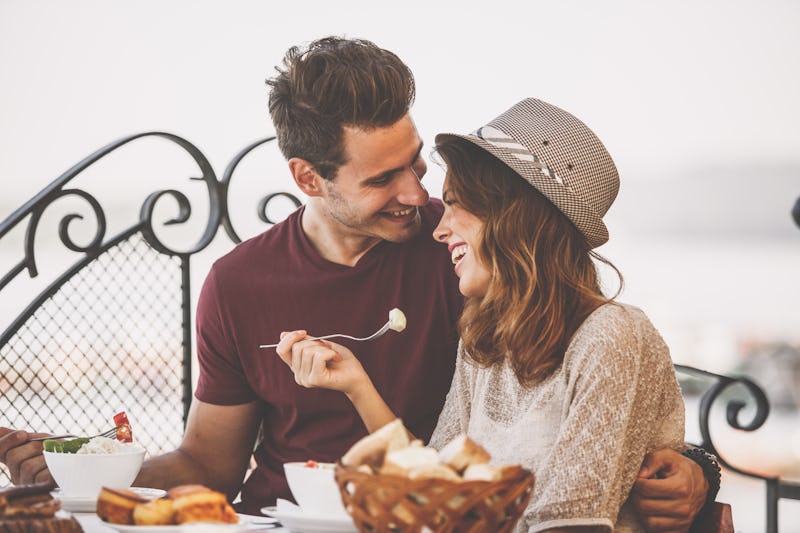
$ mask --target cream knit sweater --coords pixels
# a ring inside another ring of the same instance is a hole
[[[536,532],[558,527],[579,526],[600,526],[609,532],[643,531],[634,509],[626,501],[646,451],[668,447],[679,449],[684,440],[684,405],[667,347],[658,332],[639,308],[611,302],[593,312],[574,335],[561,366],[543,382],[528,388],[521,386],[507,362],[481,369],[459,350],[453,382],[430,444],[438,449],[463,431],[487,449],[496,465],[521,464],[534,472],[536,479],[532,500],[516,527],[515,532]]]

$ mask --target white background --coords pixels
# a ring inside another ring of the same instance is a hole
[[[109,142],[132,133],[156,130],[172,132],[193,142],[208,158],[219,176],[241,147],[271,134],[265,82],[288,47],[330,34],[368,38],[400,55],[416,74],[418,94],[413,116],[428,147],[437,131],[471,131],[523,97],[535,96],[569,110],[590,125],[611,151],[622,176],[621,193],[607,218],[612,240],[600,250],[618,265],[627,279],[623,299],[643,307],[671,345],[675,360],[722,372],[734,369],[749,346],[772,342],[800,343],[797,303],[800,299],[800,232],[788,215],[800,189],[800,4],[792,0],[728,1],[394,2],[142,0],[136,2],[0,0],[0,220],[79,160]],[[203,192],[185,179],[194,171],[167,143],[142,141],[86,175],[115,213],[134,216],[147,193],[166,186]],[[233,185],[231,207],[245,237],[261,230],[253,215],[258,195],[294,188],[276,151],[266,149]],[[790,469],[798,470],[800,442],[795,415],[780,449]],[[0,242],[0,267],[18,259],[21,228]],[[231,246],[221,237],[195,265],[196,289],[212,259]],[[2,325],[19,310],[7,295],[0,304]],[[432,164],[427,187],[438,196],[442,171]],[[747,518],[740,512],[736,524],[747,525]],[[10,287],[19,295],[32,288]]]

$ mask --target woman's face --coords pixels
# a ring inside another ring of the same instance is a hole
[[[480,238],[484,224],[482,220],[462,207],[452,196],[448,189],[448,179],[446,179],[443,188],[442,198],[445,205],[443,216],[433,233],[434,238],[441,243],[447,244],[454,264],[454,270],[459,279],[459,290],[465,297],[482,297],[487,293],[491,278],[491,271],[478,259],[478,251],[481,243]]]

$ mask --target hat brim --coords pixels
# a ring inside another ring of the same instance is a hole
[[[436,145],[446,139],[460,138],[467,141],[485,150],[514,171],[546,197],[552,203],[573,223],[584,236],[591,248],[595,248],[609,241],[609,233],[601,217],[566,185],[562,185],[535,166],[517,157],[510,151],[502,147],[496,146],[477,136],[452,133],[441,133],[435,136]]]

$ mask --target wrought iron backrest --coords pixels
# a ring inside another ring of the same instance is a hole
[[[764,390],[749,378],[720,375],[688,366],[675,364],[679,377],[690,378],[681,380],[685,396],[692,392],[694,380],[705,383],[700,397],[697,422],[700,434],[700,441],[692,444],[702,447],[717,456],[721,465],[730,472],[764,481],[766,485],[766,533],[778,533],[778,503],[780,499],[800,499],[800,484],[783,480],[777,476],[766,476],[732,464],[719,450],[710,431],[710,423],[712,419],[712,410],[715,406],[724,404],[726,421],[729,426],[738,430],[752,432],[763,426],[770,412],[770,405]],[[749,421],[742,420],[743,410],[749,405],[754,406],[755,411]],[[687,425],[693,423],[687,419]]]
[[[42,215],[57,199],[73,196],[87,203],[96,220],[96,232],[88,245],[78,245],[70,235],[70,222],[84,217],[78,214],[65,214],[59,224],[59,237],[64,246],[81,258],[53,280],[0,335],[0,425],[58,432],[100,433],[112,424],[111,416],[119,409],[126,409],[134,424],[135,437],[152,455],[175,449],[180,442],[192,395],[191,363],[192,355],[190,264],[192,256],[207,247],[221,225],[233,242],[241,242],[228,216],[228,184],[238,164],[250,151],[274,138],[257,141],[236,155],[219,181],[205,156],[191,143],[170,133],[152,132],[125,137],[95,152],[62,175],[0,224],[0,243],[15,226],[25,224],[25,236],[19,259],[0,280],[0,293],[25,270],[32,279],[39,274],[34,244]],[[177,144],[190,155],[201,172],[209,200],[209,216],[201,238],[188,251],[174,251],[157,237],[152,216],[157,202],[167,195],[177,202],[179,214],[166,225],[184,223],[192,212],[187,196],[176,190],[159,190],[146,197],[136,222],[113,237],[106,235],[106,212],[94,195],[77,188],[67,188],[71,181],[96,162],[134,140],[144,137],[162,138]],[[278,192],[265,197],[259,205],[259,216],[264,222],[273,223],[267,214],[268,203],[276,197],[286,197],[299,207],[300,201],[290,193]],[[0,487],[11,482],[5,467],[0,467]]]

